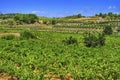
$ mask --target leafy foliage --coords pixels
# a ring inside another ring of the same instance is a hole
[[[120,17],[120,14],[116,14],[111,12],[107,13],[101,13],[94,15],[96,16],[104,18],[110,18],[111,19]]]
[[[38,17],[34,14],[16,14],[14,18],[14,20],[20,24],[23,23],[31,24],[37,22],[38,21]]]
[[[51,23],[53,24],[51,25],[55,25],[57,22],[57,20],[53,19]]]
[[[100,46],[104,46],[105,44],[105,37],[104,33],[100,34],[99,33],[98,39],[98,43]]]
[[[8,14],[0,14],[0,19],[4,19],[2,20],[9,19],[13,19],[16,14],[10,13],[6,13]]]
[[[64,17],[69,19],[70,18],[74,19],[75,18],[82,18],[83,17],[82,14],[78,14],[76,15],[68,16]]]
[[[112,27],[108,26],[106,26],[103,31],[103,33],[107,35],[111,35],[113,32]]]
[[[9,26],[13,26],[15,22],[14,20],[8,20],[7,23]]]
[[[102,46],[106,43],[105,42],[104,34],[100,34],[97,36],[94,34],[89,34],[91,33],[87,34],[88,35],[84,37],[84,43],[86,47],[95,47],[99,45]]]
[[[25,30],[21,32],[20,35],[20,39],[35,39],[36,37],[32,32],[28,30]]]
[[[8,40],[12,40],[16,38],[16,36],[12,34],[8,34],[1,36],[1,39]]]
[[[68,36],[72,36],[77,37],[79,42],[82,42],[83,35],[79,34],[66,33],[66,34],[55,32],[36,32],[37,36],[38,36],[42,39],[40,40],[36,39],[22,40],[9,40],[11,41],[4,40],[0,40],[0,72],[5,72],[10,74],[19,78],[19,80],[51,80],[56,77],[56,79],[72,80],[119,80],[120,78],[120,53],[119,55],[120,49],[120,38],[115,36],[106,36],[106,41],[107,45],[104,47],[88,48],[82,45],[82,44],[77,46],[77,47],[73,45],[68,46],[62,45],[60,41]]]
[[[73,44],[78,44],[77,39],[76,39],[71,36],[68,38],[67,38],[64,40],[62,42],[68,45]]]

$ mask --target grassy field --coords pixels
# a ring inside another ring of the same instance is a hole
[[[33,39],[25,40],[27,39],[19,40],[21,39],[8,40],[4,40],[0,39],[0,80],[8,80],[7,77],[11,80],[120,80],[120,37],[116,36],[117,35],[106,36],[106,39],[105,46],[102,47],[98,46],[95,48],[87,48],[83,43],[83,34],[72,33],[46,32],[35,31],[34,34],[40,39]],[[74,44],[68,45],[66,45],[61,41],[71,36],[78,40],[78,45]]]

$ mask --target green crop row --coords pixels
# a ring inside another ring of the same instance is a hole
[[[35,35],[39,37],[39,39],[19,40],[0,40],[0,72],[5,72],[10,74],[19,78],[19,80],[49,80],[53,78],[57,78],[66,79],[66,75],[69,74],[69,77],[75,80],[119,80],[120,78],[120,37],[114,35],[108,36],[106,36],[106,45],[102,47],[90,48],[85,47],[83,43],[83,35],[79,34],[67,33],[47,32],[34,32]],[[72,36],[78,40],[78,45],[70,44],[72,45],[63,45],[62,40],[70,36]]]

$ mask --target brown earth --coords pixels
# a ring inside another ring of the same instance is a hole
[[[8,74],[8,73],[3,72],[1,73],[0,74],[0,80],[20,80],[18,78]]]
[[[45,78],[50,78],[50,80],[74,80],[71,75],[70,73],[66,74],[64,78],[57,77],[53,74],[55,73],[50,72],[44,75]]]

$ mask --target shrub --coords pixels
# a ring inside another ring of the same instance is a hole
[[[101,46],[105,45],[105,38],[104,33],[100,34],[99,33],[98,40],[98,44]]]
[[[56,20],[52,20],[51,24],[52,22],[52,25],[54,25],[58,22]]]
[[[9,34],[1,36],[1,39],[8,40],[12,40],[16,38],[16,36],[12,34]]]
[[[20,39],[35,39],[36,38],[34,34],[30,31],[29,30],[25,30],[21,32],[20,35]]]
[[[89,47],[93,47],[97,46],[97,37],[89,33],[88,35],[84,37],[84,40],[85,46]]]
[[[86,47],[95,47],[99,45],[99,46],[103,46],[105,43],[105,41],[104,34],[100,34],[97,36],[94,34],[89,34],[91,33],[87,34],[84,38],[84,43]]]
[[[111,27],[110,26],[106,26],[104,30],[103,29],[103,33],[107,35],[111,35],[113,31]]]
[[[76,39],[71,36],[68,38],[67,38],[64,40],[62,42],[68,45],[73,44],[77,44],[78,43],[77,40],[78,39]]]

